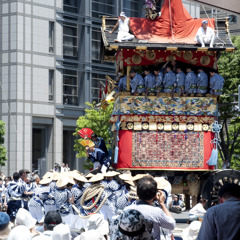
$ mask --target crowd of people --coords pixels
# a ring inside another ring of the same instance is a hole
[[[13,174],[11,181],[7,182],[1,182],[1,206],[5,206],[0,215],[0,239],[20,240],[33,239],[39,240],[46,239],[60,240],[81,239],[101,240],[106,239],[114,240],[167,239],[172,240],[181,238],[174,238],[173,231],[176,225],[175,220],[168,209],[175,205],[179,206],[183,203],[174,195],[171,201],[171,186],[164,177],[153,177],[148,174],[138,174],[134,176],[129,173],[122,173],[111,170],[104,174],[100,173],[84,175],[76,170],[65,172],[49,171],[40,179],[36,173],[31,174],[25,170],[21,170]],[[232,216],[233,212],[238,213],[240,206],[240,186],[235,184],[227,184],[219,192],[220,205],[215,206],[206,211],[204,207],[207,201],[202,199],[189,213],[189,218],[192,222],[182,234],[182,240],[188,240],[192,230],[197,231],[196,237],[190,239],[239,239],[239,214]],[[219,234],[224,224],[232,224],[226,232]],[[210,233],[213,238],[206,238]],[[203,217],[203,223],[199,222]],[[28,181],[30,177],[33,181]],[[232,238],[228,238],[229,233]]]
[[[192,94],[200,94],[204,96],[208,93],[215,95],[221,95],[224,83],[224,78],[218,74],[215,69],[209,69],[210,80],[207,73],[205,73],[202,67],[197,67],[197,73],[194,72],[194,69],[191,65],[185,66],[176,62],[177,61],[172,60],[167,62],[161,67],[156,67],[152,69],[148,68],[144,68],[144,77],[135,70],[133,68],[130,72],[130,77],[131,79],[130,84],[131,90],[131,94],[135,95],[146,94],[157,95],[158,97],[160,93],[177,93],[181,96],[188,96]],[[127,91],[127,76],[122,76],[118,83],[118,91]]]

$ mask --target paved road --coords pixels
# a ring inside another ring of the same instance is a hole
[[[188,223],[187,225],[188,215],[188,211],[183,211],[185,212],[179,213],[181,214],[171,213],[176,221],[176,228],[174,230],[174,236],[180,236],[181,238],[181,234],[183,230],[183,229],[187,228],[189,225]]]

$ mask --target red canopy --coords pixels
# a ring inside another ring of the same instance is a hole
[[[194,39],[198,30],[201,26],[203,19],[196,19],[192,18],[183,5],[181,0],[165,0],[161,12],[162,14],[160,18],[156,18],[154,21],[150,19],[144,18],[131,18],[130,23],[131,29],[136,37],[140,40],[147,40],[148,42],[169,43],[180,43],[195,44]],[[209,21],[208,26],[214,29],[215,23],[214,19],[205,19]]]

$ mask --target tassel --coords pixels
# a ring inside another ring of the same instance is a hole
[[[118,160],[118,155],[119,149],[116,145],[115,149],[114,158],[114,164],[117,164]]]
[[[213,148],[211,155],[211,156],[207,162],[208,165],[211,166],[216,166],[217,165],[218,155],[218,149],[217,148]]]

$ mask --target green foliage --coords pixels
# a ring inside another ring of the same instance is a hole
[[[5,161],[6,163],[7,158],[6,156],[7,152],[6,148],[3,146],[4,142],[5,128],[5,123],[2,121],[0,121],[0,166],[5,166]]]
[[[234,107],[233,103],[234,99],[233,94],[236,94],[238,91],[238,85],[240,85],[240,36],[236,36],[231,39],[234,45],[238,49],[233,53],[223,53],[218,61],[218,65],[220,74],[224,77],[225,81],[224,85],[223,94],[220,99],[220,103],[219,108],[220,116],[219,120],[223,127],[220,133],[221,145],[222,150],[220,152],[221,159],[221,163],[226,160],[229,160],[231,164],[231,168],[238,169],[240,170],[240,121],[239,114]]]
[[[78,152],[77,155],[78,158],[86,157],[85,151],[83,146],[79,143],[80,138],[78,134],[78,131],[83,128],[89,128],[93,130],[97,135],[103,138],[105,142],[108,149],[110,148],[110,142],[112,138],[112,134],[110,130],[111,125],[109,121],[112,114],[114,104],[113,100],[112,103],[111,101],[104,111],[103,108],[97,108],[95,102],[91,103],[87,102],[85,104],[89,107],[85,109],[85,114],[84,116],[80,116],[76,123],[77,125],[76,131],[74,134],[78,139],[75,140],[74,150]],[[91,162],[87,160],[87,161],[84,166],[85,169],[88,169],[92,167],[92,166]]]

